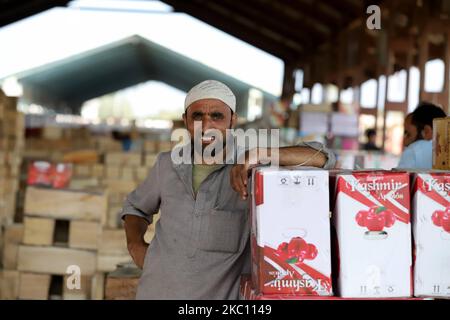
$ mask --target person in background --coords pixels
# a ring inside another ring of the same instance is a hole
[[[113,139],[119,141],[122,145],[122,150],[128,152],[126,151],[130,151],[132,143],[131,137],[129,133],[123,132],[121,132],[117,130],[113,130],[111,133]]]
[[[376,146],[376,130],[374,129],[367,129],[365,133],[365,134],[367,138],[367,144],[366,142],[363,146],[363,150],[372,151],[378,151],[382,150],[380,148]]]
[[[443,109],[431,103],[425,102],[421,102],[415,110],[406,116],[404,126],[404,141],[403,143],[405,148],[399,162],[398,167],[403,168],[432,169],[432,147],[433,125],[433,119],[438,118],[445,117],[446,115]]]

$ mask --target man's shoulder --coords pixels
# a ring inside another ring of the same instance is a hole
[[[406,149],[415,150],[421,150],[432,147],[432,141],[430,140],[422,140],[424,139],[416,141],[409,145]]]
[[[166,151],[158,153],[157,158],[157,162],[159,162],[161,164],[172,163],[172,159],[171,155],[172,151]]]

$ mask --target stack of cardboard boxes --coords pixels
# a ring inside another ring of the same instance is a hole
[[[322,171],[315,169],[290,170],[275,168],[258,168],[253,170],[251,202],[252,230],[251,242],[252,250],[252,276],[242,276],[240,293],[242,299],[378,299],[450,298],[450,293],[450,227],[450,173],[442,171],[405,172],[397,171],[360,171],[340,170]]]

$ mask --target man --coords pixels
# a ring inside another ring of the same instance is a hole
[[[374,129],[367,129],[365,133],[367,138],[367,144],[366,142],[363,146],[363,150],[370,151],[378,151],[382,150],[376,145],[376,130]]]
[[[238,299],[240,274],[250,272],[250,265],[247,180],[251,164],[265,162],[268,158],[248,152],[244,153],[243,164],[205,164],[173,163],[171,151],[158,154],[156,162],[145,181],[127,196],[122,212],[130,255],[138,266],[143,269],[137,292],[136,299]],[[185,102],[184,124],[190,135],[192,144],[201,143],[203,151],[212,143],[206,132],[211,129],[219,130],[223,137],[227,137],[226,129],[234,128],[236,124],[236,98],[228,87],[218,81],[208,80],[197,85],[188,92]],[[279,164],[284,165],[296,165],[304,163],[310,166],[330,168],[335,165],[335,158],[332,153],[316,144],[279,148]],[[156,224],[154,237],[149,246],[144,242],[143,236],[153,216],[159,209],[162,215]],[[194,126],[196,121],[201,121],[201,136],[195,136]],[[275,150],[267,148],[267,157]]]
[[[445,112],[439,107],[431,103],[423,102],[411,113],[405,118],[404,129],[404,144],[405,148],[398,165],[399,168],[422,169],[432,169],[432,147],[433,125],[433,119],[447,116]]]

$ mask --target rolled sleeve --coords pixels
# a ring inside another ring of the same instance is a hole
[[[144,218],[150,225],[153,221],[153,215],[157,213],[159,209],[161,201],[160,182],[160,155],[158,155],[155,164],[144,181],[134,190],[128,194],[124,201],[121,213],[121,217],[123,220],[126,215],[135,215]]]
[[[325,169],[332,169],[335,167],[336,163],[336,157],[333,151],[324,146],[323,144],[318,142],[313,141],[311,142],[301,142],[295,145],[302,147],[306,146],[318,151],[320,150],[327,158],[327,160],[323,167]]]

